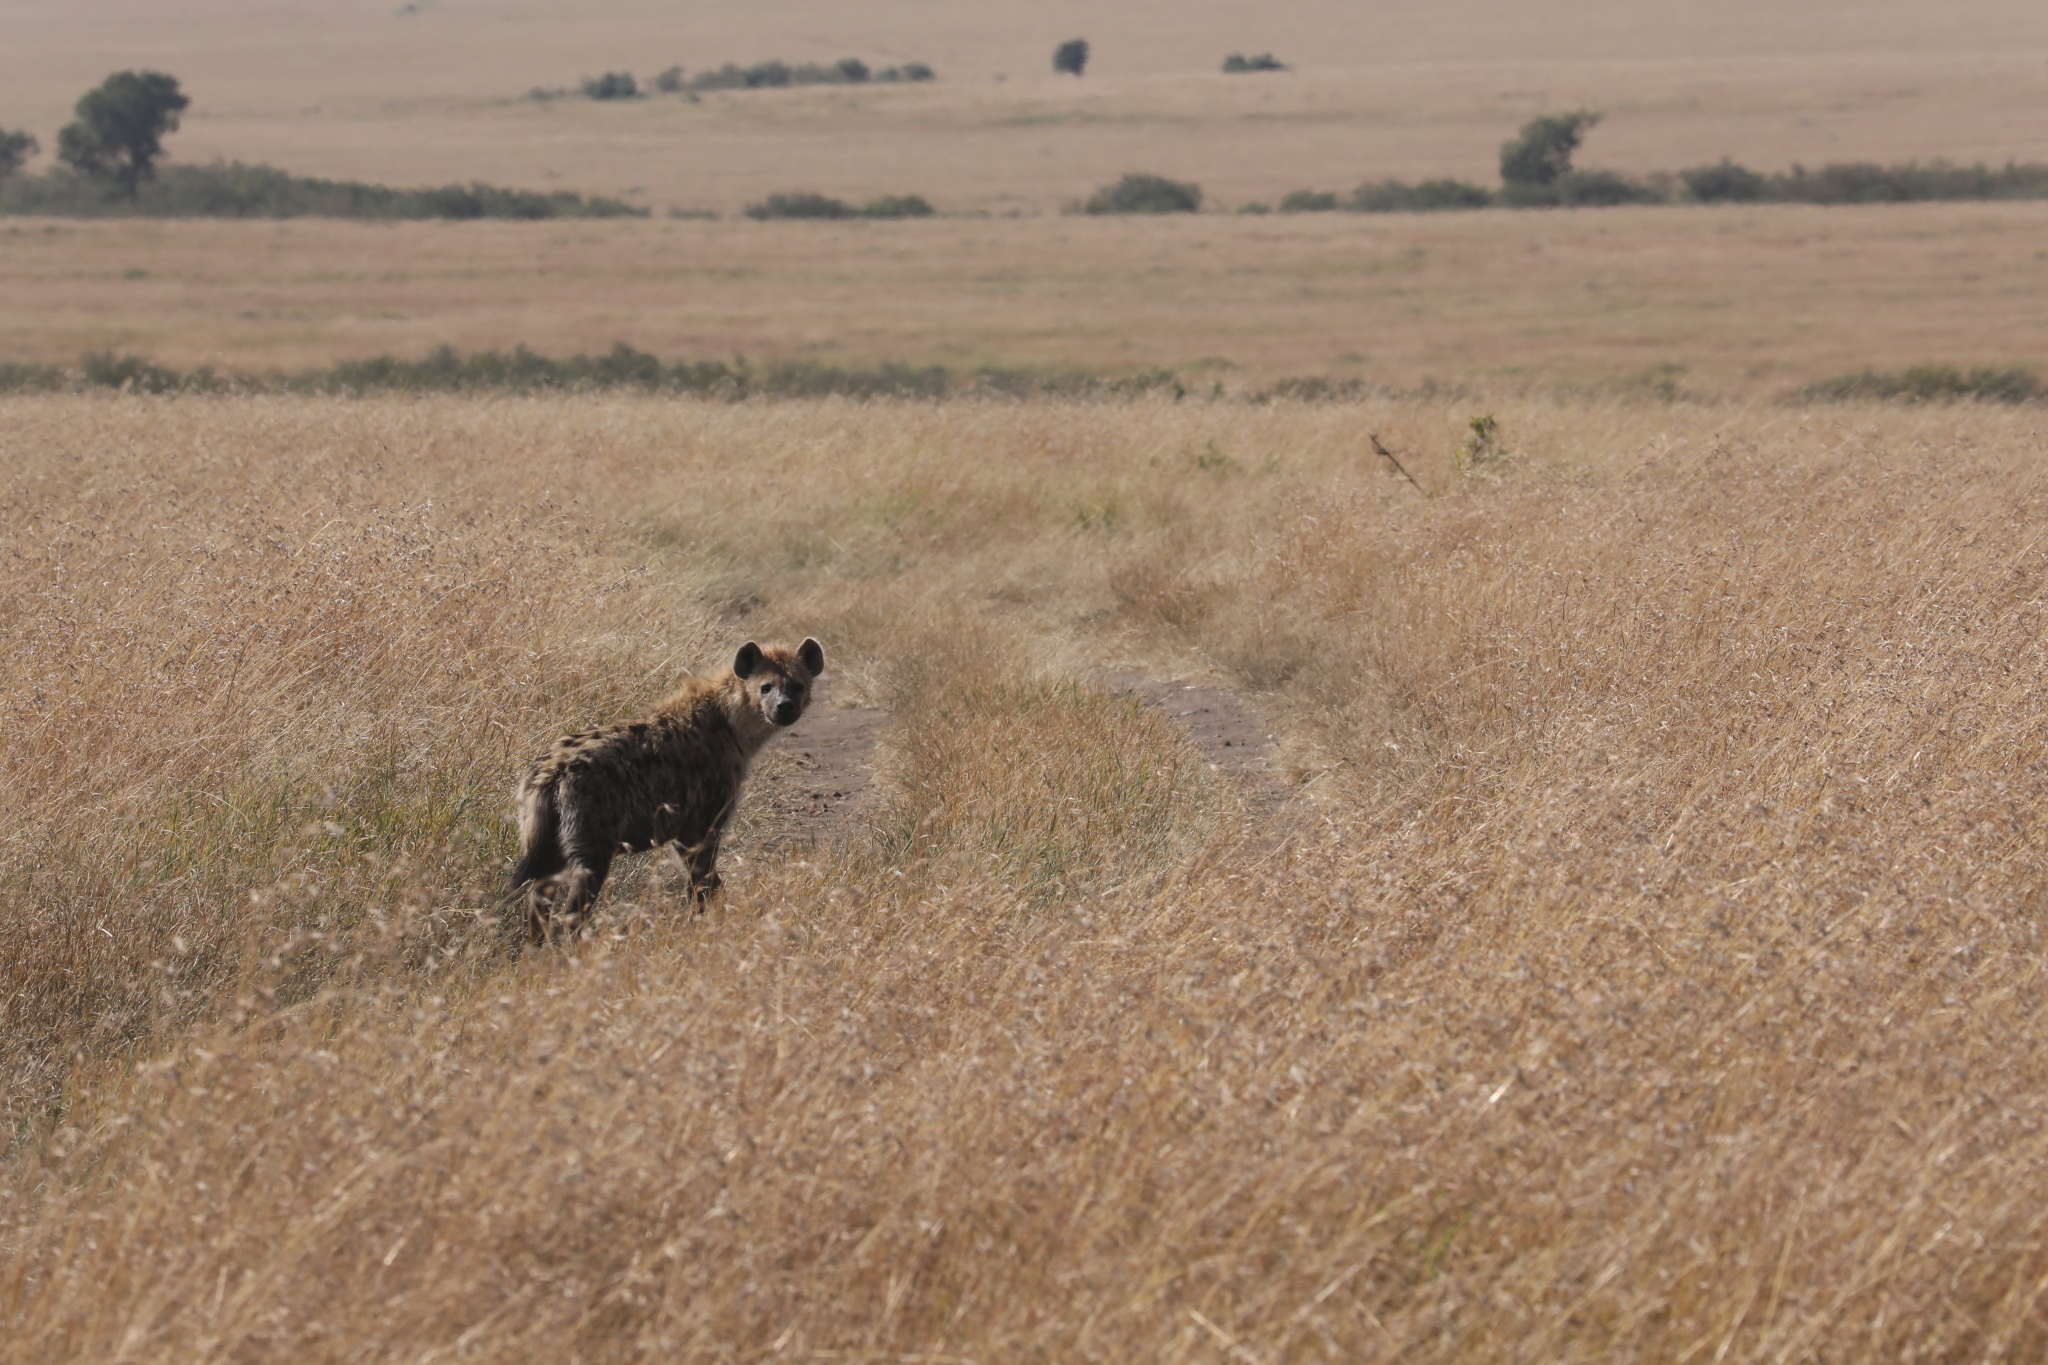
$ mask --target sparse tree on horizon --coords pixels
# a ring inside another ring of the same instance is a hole
[[[141,180],[153,178],[155,161],[162,155],[161,137],[179,128],[179,115],[190,103],[174,77],[155,71],[122,71],[109,76],[100,86],[81,97],[74,108],[79,119],[60,130],[57,156],[83,174],[111,176],[128,199],[135,199]]]
[[[1502,145],[1500,156],[1500,175],[1506,184],[1549,186],[1571,172],[1572,158],[1586,131],[1600,120],[1602,114],[1591,110],[1580,110],[1569,113],[1536,118],[1523,126],[1517,137]]]
[[[1056,49],[1053,59],[1053,66],[1056,73],[1071,74],[1077,77],[1082,76],[1089,57],[1089,44],[1086,39],[1078,38],[1060,44]]]

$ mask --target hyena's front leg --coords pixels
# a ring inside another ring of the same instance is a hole
[[[701,913],[709,897],[721,887],[722,882],[716,870],[716,862],[723,831],[722,824],[713,827],[698,844],[683,850],[683,859],[688,870],[691,882],[689,896],[691,907]]]

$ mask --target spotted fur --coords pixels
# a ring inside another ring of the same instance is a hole
[[[823,649],[814,638],[795,649],[762,647],[751,641],[739,648],[731,670],[686,684],[644,718],[562,737],[524,772],[514,791],[523,855],[513,875],[515,886],[528,884],[528,935],[536,944],[580,926],[603,887],[614,855],[677,843],[691,875],[690,901],[698,908],[720,884],[715,858],[752,759],[775,733],[799,719],[824,664]]]

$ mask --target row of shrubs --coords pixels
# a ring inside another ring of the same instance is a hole
[[[106,389],[154,394],[270,391],[359,395],[375,393],[537,393],[620,390],[739,399],[841,396],[860,398],[1042,397],[1125,398],[1158,393],[1179,400],[1194,392],[1176,371],[1162,367],[1119,378],[1073,371],[1049,373],[993,368],[964,372],[891,363],[865,368],[782,361],[757,368],[745,361],[666,362],[621,342],[604,354],[554,359],[522,347],[463,354],[446,345],[415,361],[385,355],[289,376],[224,376],[206,366],[183,372],[133,355],[99,352],[85,355],[77,368],[0,362],[0,393]],[[1970,401],[2012,404],[2048,400],[2048,389],[2033,372],[2020,368],[1926,365],[1891,371],[1868,370],[1830,380],[1787,394],[1788,401],[1802,403],[1880,400],[1913,403]],[[1206,396],[1254,401],[1352,402],[1402,393],[1361,379],[1310,376],[1279,379],[1267,388],[1228,394],[1214,383]],[[1675,385],[1639,390],[1671,400],[1684,396]],[[1422,392],[1442,393],[1432,382]]]
[[[870,367],[839,367],[807,362],[778,362],[756,367],[743,359],[670,363],[621,342],[604,354],[551,358],[521,346],[509,352],[490,350],[465,354],[444,345],[420,359],[379,356],[288,376],[224,375],[210,367],[181,370],[156,364],[143,357],[102,351],[85,355],[77,368],[0,362],[0,392],[67,392],[102,388],[144,393],[290,392],[359,395],[374,393],[530,393],[619,390],[732,398],[849,396],[935,399],[962,395],[1118,397],[1163,391],[1178,399],[1188,392],[1173,370],[1158,369],[1119,378],[1075,372],[1046,373],[989,368],[968,372],[891,363]]]
[[[932,205],[920,195],[894,195],[878,198],[859,208],[838,199],[813,192],[789,192],[769,195],[764,201],[748,205],[744,210],[745,216],[758,220],[785,219],[846,219],[850,218],[893,219],[934,216],[935,211]]]
[[[1281,199],[1277,207],[1283,213],[1327,211],[1406,212],[1511,207],[1597,207],[1630,204],[1718,203],[1803,203],[1820,205],[2029,199],[2048,198],[2048,164],[2010,162],[2002,168],[1936,162],[1883,165],[1875,163],[1831,163],[1813,171],[1797,165],[1787,172],[1765,175],[1725,159],[1721,163],[1637,178],[1606,170],[1571,170],[1547,184],[1505,182],[1497,189],[1449,178],[1412,183],[1391,179],[1363,183],[1347,196],[1310,190],[1294,191]],[[1270,206],[1254,203],[1242,211],[1267,212]]]
[[[852,56],[830,64],[804,63],[794,65],[775,59],[743,67],[732,62],[688,76],[680,64],[656,74],[649,86],[643,86],[630,71],[616,71],[582,79],[579,89],[583,97],[598,101],[642,98],[653,92],[671,94],[816,85],[921,82],[936,80],[936,72],[927,63],[916,61],[876,69]],[[533,87],[527,98],[542,101],[566,97],[571,93],[567,87]]]
[[[13,176],[0,181],[0,213],[76,217],[290,218],[307,216],[373,220],[602,218],[647,216],[648,211],[615,199],[563,191],[547,193],[502,188],[479,183],[415,189],[295,176],[272,166],[217,162],[204,166],[165,166],[151,179],[140,182],[132,199],[112,192],[106,180],[57,167],[35,176]]]

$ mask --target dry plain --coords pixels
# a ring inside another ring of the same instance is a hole
[[[1867,364],[2042,364],[2041,205],[1087,221],[1058,207],[1133,164],[1202,181],[1221,205],[1387,174],[1488,176],[1499,139],[1534,111],[1603,106],[1588,164],[2043,158],[2041,14],[2013,4],[1726,5],[1645,22],[1634,5],[1273,6],[1251,33],[1234,7],[751,6],[688,19],[630,0],[575,16],[486,1],[363,7],[29,5],[0,49],[1,124],[52,136],[76,92],[122,64],[173,69],[201,96],[172,150],[408,184],[474,177],[719,209],[721,221],[420,225],[0,222],[0,360],[62,362],[100,346],[255,373],[452,345],[1091,370],[1169,366],[1229,390],[1314,373],[1406,389],[1357,401],[720,402],[640,397],[0,396],[0,1109],[0,1360],[2031,1360],[2048,1351],[2048,1049],[2041,1040],[2048,478],[2039,406],[1798,407],[1785,389]],[[636,860],[590,942],[526,955],[503,905],[510,775],[555,731],[636,710],[749,635],[825,640],[829,704],[890,712],[875,790],[843,822],[792,824],[789,755],[766,761],[711,914],[681,918],[673,869]],[[845,54],[937,64],[934,87],[600,107],[517,97],[598,69]],[[1195,681],[1242,699],[1278,735],[1279,802],[1212,766],[1171,717],[1101,684],[1110,675]],[[911,224],[751,224],[730,213],[764,191],[924,192],[955,216]],[[1228,84],[1215,56],[1269,48],[1301,64],[1282,84]],[[1077,31],[1099,49],[1083,84],[1026,66]]]
[[[99,396],[0,399],[0,660],[4,1054],[13,1150],[0,1170],[0,1360],[737,1359],[2035,1359],[2048,1344],[2048,1057],[2041,1040],[2045,452],[2035,411],[1521,400],[1493,404],[1503,455],[1458,468],[1463,402],[774,404],[607,398],[374,400]],[[638,707],[745,633],[827,639],[833,701],[893,710],[877,806],[794,845],[739,830],[720,907],[683,919],[673,873],[645,859],[617,886],[597,942],[525,957],[501,904],[508,774],[555,730]],[[1202,761],[1170,719],[1089,681],[1110,668],[1211,682],[1252,700],[1278,732],[1293,794],[1277,816]],[[1405,455],[1419,491],[1362,455],[1371,432]]]
[[[562,224],[30,223],[0,226],[0,357],[60,364],[102,348],[247,374],[300,370],[381,353],[417,356],[436,346],[602,352],[621,340],[671,360],[747,358],[861,366],[881,361],[1117,373],[1167,365],[1194,384],[1257,387],[1281,376],[1332,376],[1408,388],[1432,379],[1490,392],[1675,382],[1707,396],[1761,396],[1869,365],[2038,365],[2048,334],[2048,204],[1868,206],[1863,208],[1656,208],[1463,214],[927,221],[898,223],[611,222]]]

